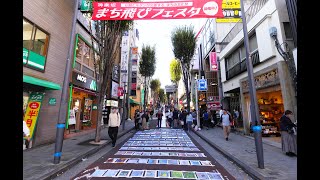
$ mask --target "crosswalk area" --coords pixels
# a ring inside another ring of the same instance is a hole
[[[188,136],[184,130],[180,129],[171,129],[161,128],[159,129],[153,129],[137,132],[129,139],[111,154],[107,155],[91,165],[85,170],[72,179],[74,180],[85,179],[101,179],[105,178],[130,179],[156,179],[160,178],[169,179],[197,179],[220,180],[224,180],[235,179],[201,147]]]

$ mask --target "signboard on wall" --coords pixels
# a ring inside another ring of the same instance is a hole
[[[44,97],[44,93],[32,92],[30,95],[28,103],[24,117],[24,121],[25,121],[30,131],[30,138],[32,139],[34,135],[34,132],[37,122],[41,106]]]
[[[218,71],[218,67],[217,60],[216,52],[210,52],[209,58],[210,62],[210,71]]]
[[[119,82],[119,76],[120,78],[119,70],[119,66],[118,65],[114,65],[112,71],[112,80],[118,82]]]
[[[69,116],[68,125],[71,125],[76,124],[75,110],[74,109],[70,109],[70,115]]]
[[[231,23],[242,22],[241,15],[241,11],[240,0],[222,0],[222,9],[224,17],[225,18],[217,18],[216,21],[218,23]]]
[[[96,91],[96,81],[92,78],[83,74],[81,74],[75,71],[73,71],[72,78],[72,82],[73,84],[78,86],[81,87],[95,91]]]
[[[111,97],[114,98],[118,98],[118,90],[119,84],[113,81],[112,82]]]

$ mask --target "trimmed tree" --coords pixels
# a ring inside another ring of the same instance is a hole
[[[154,98],[155,102],[158,101],[160,87],[161,85],[161,83],[159,79],[153,79],[152,81],[151,79],[150,86],[150,87],[152,91],[152,95]],[[153,104],[156,105],[156,103]]]
[[[97,106],[96,132],[95,137],[95,142],[100,142],[101,137],[100,134],[101,130],[102,108],[104,100],[104,96],[111,91],[110,86],[112,70],[116,58],[120,58],[119,54],[120,52],[120,47],[122,36],[123,31],[129,30],[133,26],[133,21],[131,20],[117,21],[114,20],[110,21],[94,21],[93,26],[90,20],[89,26],[91,34],[91,42],[92,47],[95,47],[93,58],[94,64],[94,72],[96,81],[97,101],[98,101]],[[122,0],[125,2],[137,2],[140,0]],[[91,19],[92,11],[84,15],[87,16]],[[92,30],[92,26],[95,27],[96,32],[94,37]],[[114,2],[111,0],[105,0],[102,2]]]
[[[192,26],[186,27],[188,26],[182,26],[184,27],[179,27],[177,28],[172,32],[171,39],[173,47],[173,51],[175,58],[179,60],[180,61],[183,75],[183,79],[186,91],[187,101],[187,109],[189,113],[190,111],[190,62],[193,57],[195,51],[196,45],[196,41],[195,37],[196,33],[194,31],[194,27]]]
[[[146,105],[147,87],[147,78],[150,79],[150,77],[154,75],[156,67],[156,62],[155,47],[151,47],[150,45],[144,45],[143,43],[141,54],[141,60],[139,64],[139,71],[142,76],[144,76],[144,93],[145,91],[144,98],[144,110],[146,109]]]

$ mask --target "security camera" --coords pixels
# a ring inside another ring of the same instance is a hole
[[[269,29],[269,33],[271,37],[276,37],[277,35],[277,31],[276,27],[272,27]]]

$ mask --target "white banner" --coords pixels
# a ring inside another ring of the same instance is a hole
[[[118,98],[118,90],[119,84],[113,81],[112,82],[112,87],[111,96],[114,98]]]

